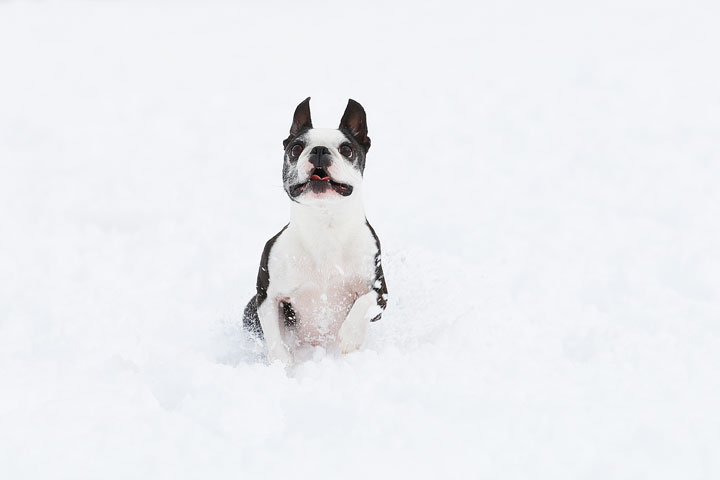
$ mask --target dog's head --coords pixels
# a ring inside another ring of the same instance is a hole
[[[350,99],[343,115],[338,129],[315,129],[312,125],[308,98],[298,105],[295,111],[289,137],[282,142],[285,149],[284,157],[283,176],[284,187],[291,200],[304,204],[324,203],[340,201],[353,195],[361,184],[365,165],[366,154],[370,147],[370,139],[367,135],[367,128],[365,111],[359,103]]]

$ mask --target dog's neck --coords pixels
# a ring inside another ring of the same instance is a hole
[[[336,203],[324,205],[317,204],[311,205],[292,203],[291,210],[291,217],[288,230],[296,234],[303,243],[312,248],[325,248],[332,244],[337,245],[342,244],[359,229],[365,225],[366,219],[360,189],[356,189],[350,197]]]

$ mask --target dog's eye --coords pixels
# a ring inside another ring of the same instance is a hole
[[[295,157],[299,156],[300,154],[303,150],[303,146],[300,144],[296,144],[292,147],[291,151],[291,155]]]
[[[346,145],[342,145],[339,149],[339,151],[343,156],[347,157],[351,157],[353,152],[352,148],[350,146]]]

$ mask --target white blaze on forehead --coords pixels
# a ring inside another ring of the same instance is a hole
[[[316,129],[309,129],[303,136],[306,144],[304,148],[315,146],[338,147],[342,144],[348,141],[347,137],[340,131],[336,129],[325,129],[320,128]]]

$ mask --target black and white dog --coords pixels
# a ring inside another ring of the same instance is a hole
[[[269,361],[280,360],[287,365],[293,361],[292,350],[301,345],[331,346],[336,343],[343,354],[359,349],[364,341],[369,322],[378,321],[386,306],[387,289],[381,264],[379,239],[365,217],[361,189],[366,157],[371,142],[368,136],[365,111],[360,104],[350,98],[338,129],[317,129],[312,126],[308,97],[296,109],[288,138],[283,141],[284,151],[283,178],[284,188],[292,202],[290,222],[265,244],[257,279],[256,294],[244,309],[243,322],[246,328],[265,339]]]

